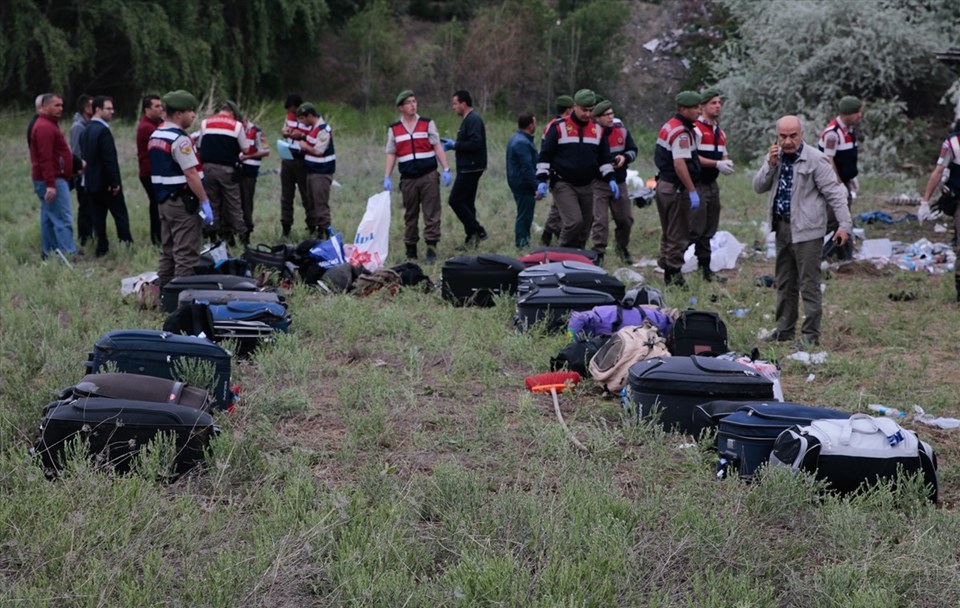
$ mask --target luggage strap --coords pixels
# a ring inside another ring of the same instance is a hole
[[[623,306],[619,304],[617,306],[617,313],[616,318],[612,326],[613,331],[616,332],[620,327],[622,323],[623,319]],[[646,319],[647,321],[647,316],[642,306],[637,305],[637,306],[628,308],[636,308],[641,316],[641,325]]]

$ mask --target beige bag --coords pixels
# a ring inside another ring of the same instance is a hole
[[[588,368],[594,380],[612,393],[619,393],[625,384],[630,366],[639,361],[651,358],[670,355],[663,338],[655,327],[646,322],[640,326],[628,326],[618,330],[604,346],[600,348],[590,361]]]

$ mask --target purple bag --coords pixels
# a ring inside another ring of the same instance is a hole
[[[662,335],[667,336],[673,324],[672,318],[658,307],[654,306],[640,306],[629,308],[625,308],[619,305],[604,305],[595,307],[588,311],[572,312],[568,325],[568,334],[575,336],[584,335],[588,336],[611,335],[622,327],[642,325],[644,321],[648,321],[659,330]]]

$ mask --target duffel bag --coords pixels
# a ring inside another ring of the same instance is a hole
[[[795,470],[804,470],[815,474],[817,478],[826,481],[831,489],[841,493],[853,492],[865,484],[875,483],[879,480],[896,480],[898,469],[907,474],[921,472],[930,490],[929,498],[936,503],[939,487],[936,456],[930,445],[918,439],[915,433],[903,428],[895,420],[884,417],[872,417],[866,414],[855,414],[847,420],[815,420],[806,426],[795,426],[784,431],[777,437],[770,460],[771,464],[789,466]]]

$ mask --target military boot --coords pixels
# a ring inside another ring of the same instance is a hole
[[[412,260],[416,260],[418,255],[417,250],[417,244],[406,244],[406,255],[407,259]]]
[[[437,260],[437,253],[436,249],[437,243],[436,241],[427,241],[426,245],[425,264],[434,264]]]

